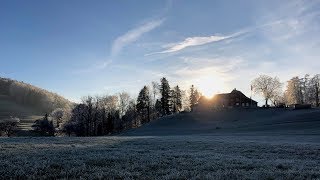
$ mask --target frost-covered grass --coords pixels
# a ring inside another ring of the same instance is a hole
[[[0,179],[16,178],[25,179],[52,178],[91,179],[96,178],[113,179],[320,179],[320,136],[245,136],[241,135],[221,136],[206,136],[194,135],[192,136],[167,136],[149,137],[145,136],[135,137],[120,137],[62,138],[0,138]]]

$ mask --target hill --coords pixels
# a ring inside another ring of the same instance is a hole
[[[33,122],[37,119],[41,117],[46,113],[51,113],[54,109],[59,108],[70,108],[73,104],[68,100],[59,95],[29,84],[6,78],[0,78],[0,120],[8,119],[11,116],[20,118],[21,122],[19,128],[25,130],[30,129]]]
[[[136,136],[145,135],[180,135],[203,134],[226,134],[230,133],[255,134],[270,134],[274,133],[287,134],[319,134],[320,130],[320,109],[300,110],[270,109],[228,109],[230,110],[211,112],[196,112],[173,115],[153,121],[149,124],[125,133],[123,134]]]
[[[30,107],[39,112],[43,113],[47,113],[52,111],[57,108],[66,108],[70,107],[72,103],[68,100],[61,96],[55,93],[50,92],[44,89],[26,83],[13,80],[6,78],[0,78],[0,95],[4,95],[8,96],[11,100],[20,105]]]

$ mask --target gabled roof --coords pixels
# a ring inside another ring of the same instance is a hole
[[[235,89],[233,89],[230,93],[226,93],[216,94],[214,98],[228,98],[232,95],[238,95],[243,96],[247,99],[251,99],[249,98],[242,93],[242,92]],[[252,102],[258,103],[256,102],[258,101],[255,101],[252,99],[251,98]]]

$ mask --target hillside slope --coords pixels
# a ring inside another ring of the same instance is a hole
[[[25,107],[30,107],[40,113],[48,113],[52,111],[57,108],[67,108],[71,107],[72,103],[68,100],[61,96],[57,94],[38,87],[34,86],[30,84],[10,79],[6,78],[0,78],[0,95],[4,95],[8,97],[12,101],[15,103]]]
[[[33,123],[36,119],[43,117],[45,113],[51,113],[54,109],[59,108],[68,108],[72,107],[72,103],[68,100],[59,95],[26,83],[13,80],[5,78],[0,78],[0,120],[6,120],[12,117],[18,117],[20,120],[20,124],[18,125],[20,130],[30,130]]]
[[[146,125],[128,132],[124,133],[124,135],[132,135],[136,136],[145,135],[151,136],[164,135],[179,135],[202,134],[232,134],[236,133],[247,134],[274,134],[272,133],[281,134],[307,134],[320,135],[320,109],[302,110],[292,110],[270,109],[245,109],[241,110],[234,109],[230,110],[213,112],[198,112],[173,115],[153,121]]]
[[[0,121],[3,120],[5,120],[11,117],[18,117],[20,120],[18,127],[19,130],[25,130],[23,131],[30,130],[32,125],[35,120],[40,118],[44,115],[40,113],[33,109],[29,107],[25,107],[16,103],[8,96],[4,95],[0,95]]]

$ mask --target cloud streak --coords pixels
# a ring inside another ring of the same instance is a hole
[[[143,34],[147,33],[152,30],[160,26],[164,21],[164,19],[159,19],[155,20],[152,20],[147,22],[143,24],[142,25],[130,30],[124,34],[119,37],[113,42],[111,50],[111,58],[113,58],[119,54],[122,50],[125,47],[139,39]]]
[[[96,70],[100,70],[105,68],[109,66],[113,61],[121,52],[125,47],[136,41],[142,36],[147,33],[158,27],[163,23],[165,19],[161,18],[162,19],[153,19],[146,22],[128,31],[114,40],[112,44],[109,57],[105,60],[104,61],[100,61],[100,63],[96,64],[91,67],[76,71],[75,73],[88,73]]]
[[[234,38],[241,35],[246,33],[250,31],[249,29],[244,29],[246,30],[243,30],[233,34],[225,36],[212,35],[212,36],[202,36],[189,37],[182,41],[177,43],[172,43],[168,45],[167,44],[167,49],[163,51],[146,54],[146,56],[157,54],[162,54],[175,52],[180,51],[186,48],[194,46],[198,46],[207,44],[212,43],[218,42],[229,39]]]

